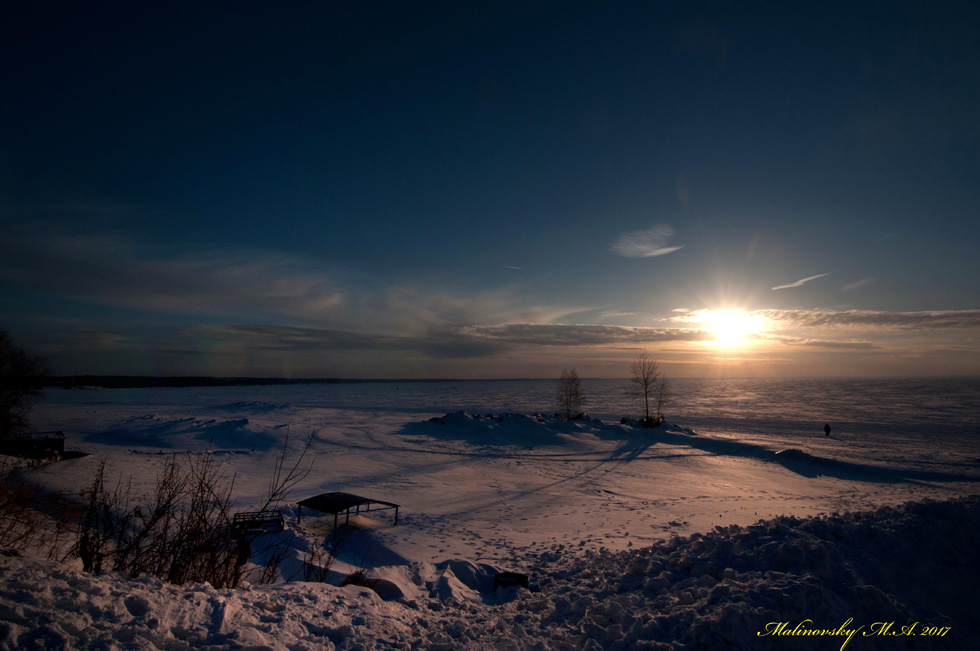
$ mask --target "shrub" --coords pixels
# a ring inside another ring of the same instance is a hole
[[[150,496],[140,504],[132,505],[132,487],[119,482],[111,490],[107,485],[104,461],[86,495],[87,507],[81,519],[72,552],[81,559],[84,571],[116,570],[132,576],[153,575],[172,583],[207,582],[216,588],[236,587],[243,579],[250,554],[248,540],[232,528],[231,495],[234,481],[227,481],[220,475],[210,454],[194,456],[189,454],[187,468],[183,469],[175,456],[168,461]]]

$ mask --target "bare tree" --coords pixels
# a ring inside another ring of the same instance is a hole
[[[664,421],[663,409],[669,402],[671,395],[670,389],[665,374],[661,374],[656,385],[655,393],[657,420],[657,425]]]
[[[27,415],[40,398],[43,379],[47,376],[47,366],[42,358],[30,355],[14,342],[4,329],[0,329],[0,440],[31,430],[27,421]]]
[[[288,426],[282,451],[275,464],[268,488],[268,499],[259,510],[263,511],[276,508],[286,499],[293,489],[309,475],[313,467],[313,460],[311,459],[309,465],[305,467],[305,460],[311,448],[313,441],[312,433],[305,438],[302,450],[290,469],[286,469],[286,463],[290,436]]]
[[[567,419],[569,419],[578,412],[584,399],[584,395],[581,389],[579,378],[574,368],[569,371],[568,369],[563,369],[558,382],[557,395],[557,402],[560,413]]]
[[[625,390],[629,397],[635,399],[644,399],[645,416],[641,423],[644,427],[652,427],[660,424],[663,418],[662,409],[666,403],[669,396],[669,391],[664,374],[657,360],[653,360],[647,351],[643,351],[635,358],[630,367],[631,375]],[[656,418],[650,418],[650,402],[654,401]]]

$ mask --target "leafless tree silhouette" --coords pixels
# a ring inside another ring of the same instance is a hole
[[[0,440],[31,430],[26,417],[41,396],[42,383],[48,372],[46,364],[43,358],[28,354],[21,346],[17,345],[4,329],[0,329]]]
[[[659,425],[663,418],[662,409],[668,400],[669,396],[669,388],[664,374],[658,361],[651,358],[647,351],[643,351],[635,358],[630,367],[631,375],[625,390],[628,396],[634,399],[640,399],[644,400],[645,415],[642,424],[647,427]],[[656,418],[651,418],[650,411],[651,402],[654,403]]]
[[[563,369],[558,382],[557,395],[557,401],[560,412],[567,419],[569,419],[578,412],[584,399],[584,395],[582,391],[579,378],[574,368],[569,371],[568,369]]]

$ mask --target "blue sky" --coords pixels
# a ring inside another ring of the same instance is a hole
[[[980,373],[980,267],[975,261],[980,232],[980,75],[979,10],[973,3],[577,3],[159,3],[37,3],[5,5],[0,27],[6,98],[0,111],[0,322],[19,342],[48,357],[55,373],[198,374],[315,377],[551,377],[574,365],[582,376],[623,376],[637,351],[649,350],[673,376],[760,375],[920,375]]]

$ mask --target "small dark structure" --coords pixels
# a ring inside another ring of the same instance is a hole
[[[346,518],[345,523],[349,523],[351,509],[355,509],[355,513],[359,515],[361,506],[365,506],[365,511],[371,511],[371,504],[382,506],[375,506],[375,511],[394,509],[395,513],[394,525],[398,524],[399,505],[392,502],[368,498],[344,492],[330,492],[311,497],[298,502],[299,508],[297,519],[298,524],[301,520],[303,507],[324,513],[334,515],[334,534],[336,535],[339,513],[346,512]]]
[[[493,586],[494,593],[500,588],[504,588],[512,586],[520,586],[526,589],[529,589],[529,578],[526,574],[514,572],[501,572],[494,575]]]
[[[42,459],[52,457],[60,457],[64,452],[64,434],[61,430],[10,435],[0,441],[0,454],[36,459]]]
[[[249,512],[242,512],[234,514],[232,524],[233,528],[237,531],[243,534],[256,534],[273,533],[281,531],[285,528],[285,520],[280,510],[268,510],[267,511]]]

